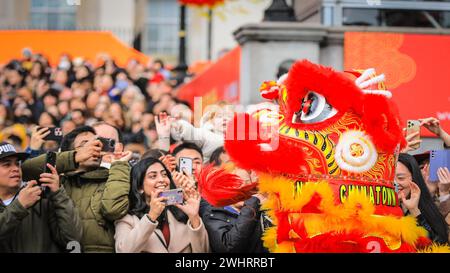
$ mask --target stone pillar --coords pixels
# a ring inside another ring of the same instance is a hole
[[[296,22],[264,22],[259,24],[252,24],[246,25],[238,29],[234,34],[236,39],[242,47],[240,75],[240,104],[245,105],[261,102],[262,100],[259,94],[259,87],[262,82],[266,80],[276,79],[277,70],[280,63],[287,59],[307,59],[313,62],[318,63],[323,62],[338,66],[337,69],[342,69],[342,57],[343,59],[342,46],[338,44],[339,37],[333,42],[334,47],[330,48],[326,53],[322,54],[321,46],[327,39],[328,29],[319,25],[306,25]],[[333,60],[337,58],[341,60]]]

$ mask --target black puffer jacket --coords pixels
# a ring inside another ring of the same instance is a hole
[[[212,252],[221,253],[231,252],[232,253],[267,253],[267,249],[263,247],[263,243],[261,239],[263,231],[259,199],[255,197],[252,197],[245,201],[240,213],[235,213],[222,207],[213,207],[202,200],[201,216],[207,230]]]

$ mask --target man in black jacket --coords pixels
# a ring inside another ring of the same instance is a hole
[[[260,209],[260,204],[266,199],[260,194],[257,194],[243,202],[239,202],[230,206],[222,207],[213,207],[205,202],[201,215],[209,236],[211,248],[212,252],[225,253],[225,252],[234,253],[266,253],[269,251],[263,246],[263,242],[261,239],[264,229],[271,224],[270,220]]]

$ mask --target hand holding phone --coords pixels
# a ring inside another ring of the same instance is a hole
[[[56,168],[56,153],[54,152],[47,152],[46,154],[46,158],[45,171],[43,172],[48,173],[52,173],[51,169],[49,168],[47,164],[49,164],[54,167]]]
[[[33,150],[40,150],[45,142],[45,137],[47,137],[50,133],[49,128],[45,127],[36,127],[32,130],[31,137],[29,147]]]
[[[178,204],[182,204],[183,202],[183,190],[180,188],[176,188],[178,189],[174,189],[166,191],[161,192],[158,196],[159,197],[166,197],[167,199],[165,202],[166,206],[171,205]]]
[[[438,169],[441,168],[445,168],[450,169],[450,150],[432,150],[430,153],[430,160],[429,181],[432,182],[438,182],[439,180],[438,173]]]
[[[409,145],[412,150],[415,150],[419,148],[420,146],[420,121],[416,120],[408,120],[406,129],[408,143],[412,143]],[[408,136],[412,136],[410,135],[415,134],[415,136],[410,138],[408,138]]]
[[[59,143],[60,143],[63,137],[62,129],[59,127],[48,127],[47,134],[44,138],[43,136],[43,140],[48,141],[55,141]],[[37,130],[39,131],[44,127],[38,127]]]
[[[46,159],[44,169],[44,173],[48,173],[51,174],[52,172],[48,165],[50,165],[55,168],[56,168],[56,153],[54,152],[47,152],[46,155]],[[39,187],[40,185],[42,190],[42,198],[46,198],[48,195],[50,190],[49,188],[45,186],[41,186],[41,184],[40,180],[39,183]]]
[[[179,168],[179,172],[183,173],[189,176],[192,176],[193,170],[193,162],[192,158],[185,157],[181,157],[180,159],[179,157],[179,165],[178,163]]]

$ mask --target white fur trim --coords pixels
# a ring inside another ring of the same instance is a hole
[[[361,90],[366,94],[382,95],[385,96],[388,98],[392,98],[392,93],[388,90],[371,90],[363,89],[365,90]]]
[[[245,113],[252,114],[260,110],[266,109],[270,111],[280,112],[279,111],[279,106],[271,102],[266,101],[261,103],[250,105],[248,106]]]
[[[369,78],[370,76],[371,75],[375,73],[375,69],[373,68],[368,68],[370,69],[366,69],[355,81],[356,85],[358,85],[358,86],[363,82]]]
[[[366,81],[365,81],[358,85],[361,89],[363,89],[373,84],[379,83],[385,80],[385,76],[386,75],[383,74],[379,75]]]
[[[343,134],[340,138],[335,150],[335,158],[336,162],[341,169],[344,170],[356,173],[360,173],[365,172],[371,169],[375,164],[377,160],[378,156],[377,152],[372,142],[368,136],[361,131],[348,131]],[[359,156],[353,156],[351,153],[351,145],[355,144],[359,144],[363,151],[363,155]]]

